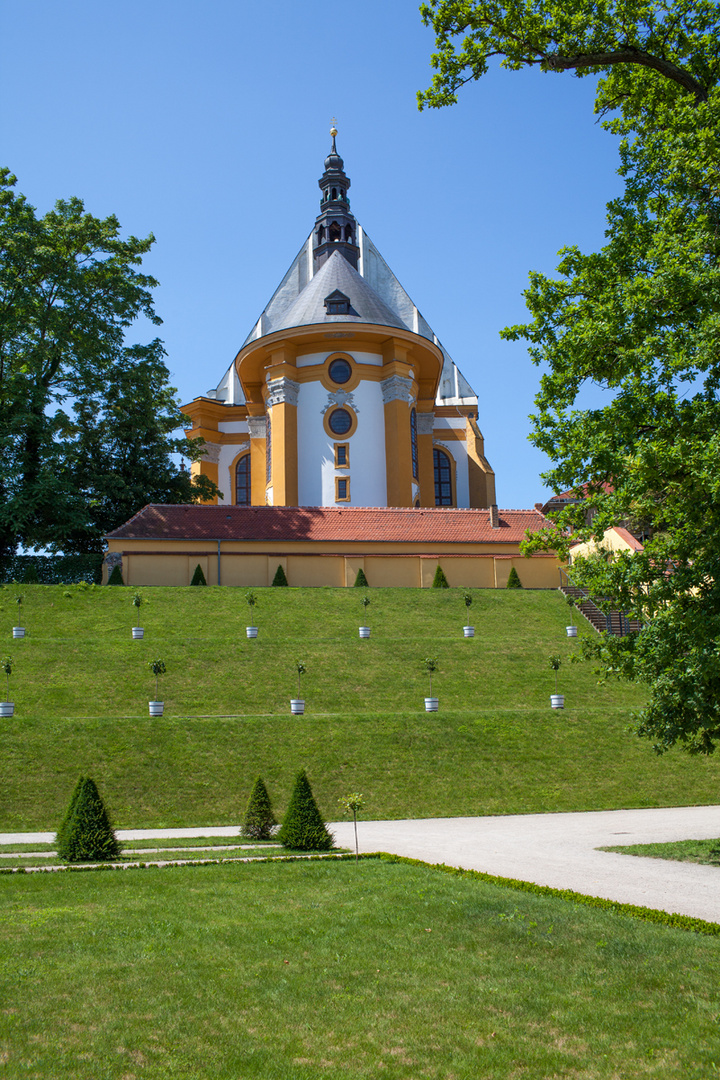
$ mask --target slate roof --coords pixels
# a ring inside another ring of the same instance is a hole
[[[410,329],[389,307],[342,255],[335,250],[302,291],[274,328],[280,330],[296,326],[338,322],[353,322],[385,325],[406,329]],[[349,298],[351,305],[350,313],[332,315],[328,314],[323,301],[335,290],[339,290]]]
[[[549,523],[538,510],[499,510],[499,528],[491,528],[488,509],[327,507],[256,507],[209,505],[148,504],[126,523],[108,535],[111,540],[134,539],[273,541],[404,543],[423,544],[448,543],[454,544],[475,543],[517,544],[524,538],[526,530],[537,531]]]

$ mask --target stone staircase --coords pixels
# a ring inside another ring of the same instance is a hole
[[[600,633],[607,632],[616,636],[623,636],[631,632],[640,631],[642,623],[635,619],[631,619],[623,613],[616,611],[604,612],[598,604],[592,600],[586,590],[568,584],[560,585],[559,590],[567,597],[571,597],[575,602],[575,609],[581,612],[594,628]]]

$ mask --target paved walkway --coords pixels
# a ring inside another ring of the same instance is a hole
[[[720,922],[720,868],[596,851],[599,846],[694,839],[720,838],[720,806],[510,816],[389,821],[359,821],[358,832],[361,852],[383,851],[542,884]],[[238,826],[200,829],[118,830],[119,840],[156,840],[169,837],[238,836]],[[54,833],[0,834],[0,844],[53,842]],[[330,825],[340,846],[354,848],[353,823],[341,822]]]

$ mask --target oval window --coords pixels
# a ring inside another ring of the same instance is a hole
[[[352,417],[348,410],[341,408],[337,408],[332,413],[329,419],[328,425],[331,431],[337,435],[344,435],[349,431],[352,425]]]
[[[346,383],[350,380],[352,373],[352,368],[348,361],[343,359],[336,359],[329,364],[328,372],[330,379],[337,384],[342,384]]]

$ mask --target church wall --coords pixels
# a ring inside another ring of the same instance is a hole
[[[324,411],[329,399],[329,393],[319,382],[301,383],[298,398],[298,501],[300,506],[335,505],[335,477],[350,477],[350,505],[363,506],[386,506],[384,446],[384,421],[382,395],[379,382],[362,380],[352,393],[352,400],[348,403],[357,412],[358,423],[356,431],[348,438],[330,439],[323,425]],[[335,470],[333,442],[348,442],[350,461],[350,470]]]

